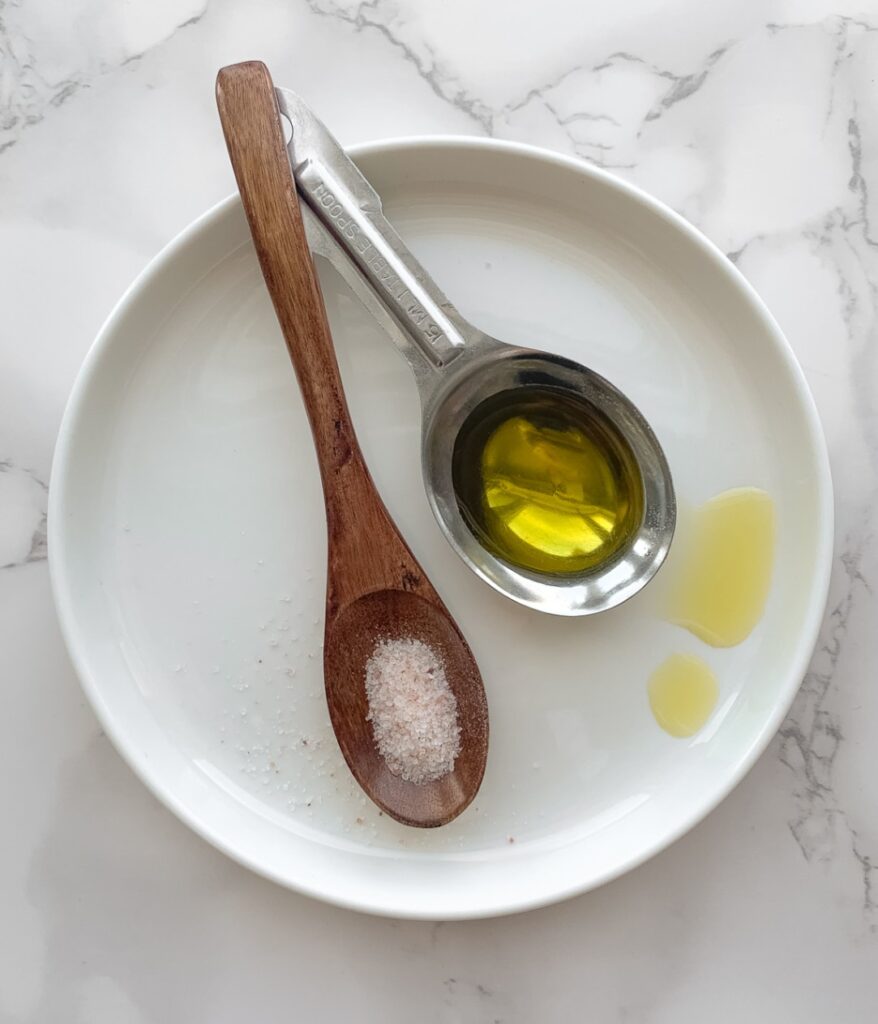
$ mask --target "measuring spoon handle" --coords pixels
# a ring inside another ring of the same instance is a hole
[[[291,163],[300,195],[345,251],[404,330],[415,349],[433,368],[441,369],[462,352],[473,329],[459,313],[408,248],[383,213],[379,196],[324,125],[298,96],[290,90],[278,88],[276,92],[280,109],[292,124]]]

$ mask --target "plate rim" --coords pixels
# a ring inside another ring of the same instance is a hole
[[[585,160],[526,143],[482,137],[445,134],[392,136],[347,147],[354,160],[402,151],[438,148],[501,152],[550,164],[610,186],[669,223],[724,273],[741,292],[764,327],[784,365],[807,425],[818,499],[817,518],[818,547],[815,553],[815,579],[794,656],[790,661],[781,694],[750,745],[741,754],[728,777],[705,802],[685,815],[677,826],[618,863],[578,883],[543,887],[538,893],[448,910],[441,921],[498,917],[554,904],[597,888],[624,875],[666,849],[711,814],[749,772],[781,726],[801,686],[818,639],[828,598],[834,546],[834,499],[828,449],[814,398],[790,343],[754,287],[716,245],[677,212],[639,187]],[[79,636],[73,609],[75,601],[65,557],[63,504],[76,425],[87,404],[92,381],[115,332],[140,292],[150,285],[161,269],[212,223],[221,219],[240,201],[235,192],[210,207],[181,230],[148,261],[115,303],[91,344],[76,375],[64,409],[52,461],[47,514],[47,543],[51,589],[64,643],[81,686],[99,722],[115,749],[148,790],[189,828],[227,856],[257,874],[300,894],[343,908],[398,919],[437,920],[435,913],[417,906],[388,906],[364,893],[360,898],[337,894],[303,880],[283,876],[232,845],[203,821],[139,761],[102,695],[100,684],[88,669],[84,639]]]

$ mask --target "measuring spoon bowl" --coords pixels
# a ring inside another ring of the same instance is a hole
[[[428,395],[423,411],[422,464],[428,499],[435,516],[450,544],[473,572],[498,591],[531,608],[564,616],[591,614],[611,608],[637,593],[658,571],[668,552],[674,531],[676,507],[670,472],[660,445],[644,417],[627,397],[600,375],[566,358],[503,344],[487,338],[469,350],[444,377],[443,386]],[[590,406],[631,451],[641,477],[643,514],[636,529],[617,554],[593,569],[573,574],[550,574],[525,570],[492,553],[475,535],[466,520],[454,485],[453,466],[455,442],[468,418],[487,400],[500,394],[537,388],[569,396]]]

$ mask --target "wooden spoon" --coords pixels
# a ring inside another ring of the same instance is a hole
[[[479,671],[465,639],[397,529],[374,486],[351,423],[321,295],[307,243],[271,77],[264,63],[246,62],[221,69],[217,79],[217,101],[224,134],[261,268],[297,375],[312,431],[322,479],[328,534],[328,565],[324,656],[325,687],[331,721],[344,756],[355,778],[373,801],[394,818],[406,824],[429,828],[445,824],[463,811],[477,793],[484,773],[488,740],[487,704]],[[376,747],[367,715],[364,666],[381,638],[419,638],[442,656],[449,685],[457,700],[462,745],[452,771],[436,782],[414,785],[391,773]]]

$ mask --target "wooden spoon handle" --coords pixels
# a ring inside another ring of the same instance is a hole
[[[258,61],[224,67],[217,77],[217,102],[230,157],[262,270],[298,379],[313,433],[323,486],[328,530],[327,618],[332,619],[339,610],[365,593],[383,589],[413,590],[442,604],[393,523],[376,490],[362,456],[348,410],[325,311],[304,230],[295,183],[286,149],[272,81],[266,66]]]
[[[321,294],[306,237],[271,77],[264,63],[252,61],[229,66],[219,70],[216,86],[217,103],[230,158],[261,267],[297,375],[315,440],[325,494],[329,500],[338,486],[340,473],[361,475],[366,472],[348,411]]]

